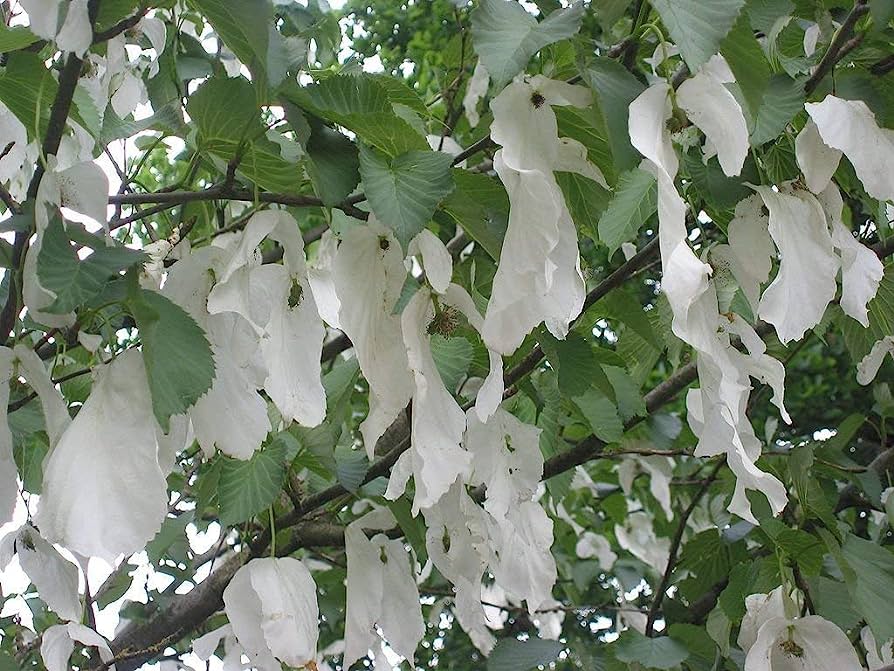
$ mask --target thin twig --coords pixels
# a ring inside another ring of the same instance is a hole
[[[109,40],[126,31],[134,27],[139,23],[149,10],[149,6],[144,6],[138,10],[135,14],[125,18],[106,30],[93,33],[93,44],[97,44]]]
[[[719,459],[704,482],[680,517],[670,548],[667,565],[655,593],[655,597],[649,609],[645,629],[645,634],[650,637],[654,635],[654,623],[668,587],[688,520],[701,500],[717,477],[722,467],[725,463],[725,459]]]
[[[844,22],[834,36],[826,51],[822,57],[813,74],[807,81],[804,88],[807,95],[811,94],[828,74],[833,70],[835,66],[856,44],[852,45],[849,49],[845,48],[852,34],[858,20],[869,11],[868,0],[857,0],[848,14]]]

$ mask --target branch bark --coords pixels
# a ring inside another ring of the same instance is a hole
[[[805,84],[805,92],[810,95],[843,57],[860,43],[862,36],[857,36],[854,42],[851,38],[857,21],[869,11],[868,0],[857,0],[848,14],[844,22],[836,33],[813,74]]]
[[[59,77],[57,93],[52,105],[46,133],[42,143],[42,157],[48,157],[57,153],[73,102],[73,98],[83,65],[83,60],[70,52]],[[13,330],[21,302],[23,262],[31,232],[20,232],[15,233],[13,246],[8,298],[0,314],[0,337],[4,342]],[[38,162],[27,191],[27,197],[30,201],[35,198],[46,167]],[[101,0],[90,0],[88,4],[88,15],[91,27],[95,22]]]

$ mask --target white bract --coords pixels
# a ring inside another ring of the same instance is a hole
[[[749,595],[745,598],[746,611],[741,623],[737,641],[738,646],[747,653],[756,641],[759,629],[767,621],[772,619],[786,616],[786,596],[783,586],[779,586],[767,594],[758,593]],[[791,605],[791,599],[787,600]]]
[[[0,159],[0,183],[14,180],[22,172],[28,153],[28,141],[26,129],[22,122],[0,101],[0,137],[4,138],[5,144],[0,150],[5,150],[8,144],[13,143],[8,152]],[[16,198],[21,198],[24,194],[16,193],[17,189],[10,188],[11,195]]]
[[[862,100],[845,100],[828,94],[821,103],[805,103],[805,108],[816,126],[823,142],[832,149],[842,152],[852,164],[867,193],[878,200],[894,200],[894,174],[890,169],[890,158],[894,152],[894,131],[879,126],[872,112]]]
[[[285,212],[273,210],[255,214],[240,235],[225,247],[224,261],[218,279],[208,296],[209,313],[236,312],[254,326],[260,337],[259,348],[266,374],[262,385],[287,423],[294,420],[305,426],[316,426],[325,418],[326,402],[321,380],[320,356],[325,332],[308,279],[304,246],[296,221]],[[284,250],[284,264],[262,264],[258,245],[268,237],[280,243]]]
[[[724,85],[736,82],[729,67],[721,56],[715,55],[694,74],[682,83],[676,93],[677,103],[695,125],[705,133],[707,141],[716,153],[721,167],[726,175],[733,176],[740,174],[749,150],[749,136],[746,121],[742,110],[735,98]]]
[[[141,353],[130,349],[98,371],[90,396],[44,463],[43,489],[36,521],[44,537],[86,557],[99,557],[110,561],[120,554],[140,551],[159,529],[167,513],[167,488],[164,474],[159,464],[156,421],[154,417]]]
[[[791,619],[784,617],[775,617],[765,620],[758,630],[757,637],[747,654],[744,667],[745,671],[798,671],[802,670],[821,671],[862,671],[862,667],[854,649],[844,632],[834,624],[816,614],[801,618]]]
[[[91,647],[97,648],[100,660],[107,663],[113,659],[112,653],[105,639],[95,631],[84,625],[74,622],[70,622],[66,624],[53,625],[43,632],[40,649],[41,657],[48,671],[70,671],[69,660],[74,649],[75,642]],[[115,665],[108,666],[110,671],[114,671]]]
[[[668,520],[673,519],[674,515],[671,503],[670,483],[673,475],[674,461],[668,457],[653,456],[624,459],[617,468],[619,482],[625,495],[630,495],[632,491],[633,480],[639,472],[645,472],[649,477],[649,486],[652,494],[660,504]]]
[[[333,313],[342,330],[351,340],[360,368],[369,385],[369,412],[360,429],[368,457],[372,458],[376,442],[409,402],[413,392],[413,381],[401,330],[401,316],[395,313],[394,308],[400,296],[406,275],[399,244],[392,234],[378,223],[371,221],[368,225],[349,228],[332,258],[328,281],[337,300]],[[315,285],[318,303],[325,304],[319,294],[320,290]]]
[[[61,393],[54,385],[50,377],[50,372],[34,351],[22,343],[18,343],[13,350],[18,373],[36,393],[41,406],[50,447],[54,448],[71,422],[66,402]]]
[[[874,343],[870,350],[861,360],[857,367],[857,380],[860,385],[869,385],[875,378],[884,361],[887,354],[891,354],[894,358],[894,336],[886,336]]]
[[[57,171],[56,157],[50,157],[47,170],[40,182],[35,203],[35,221],[36,235],[25,256],[23,286],[22,290],[25,306],[34,320],[51,327],[67,327],[75,322],[74,313],[49,313],[45,311],[56,300],[56,295],[42,286],[38,274],[38,258],[42,247],[43,235],[53,216],[60,216],[59,207],[66,207],[92,218],[105,226],[108,188],[108,179],[100,166],[92,162],[83,162]]]
[[[368,539],[364,529],[389,529],[397,524],[393,516],[387,509],[380,509],[364,516],[346,527],[345,538],[347,565],[347,587],[345,631],[345,655],[343,664],[346,669],[373,648],[378,648],[379,629],[392,650],[412,662],[415,650],[425,631],[418,591],[410,560],[402,540],[389,540],[385,534],[378,533]]]
[[[833,175],[839,164],[842,153],[838,150],[830,147],[824,143],[817,127],[812,119],[809,119],[795,141],[795,149],[797,162],[805,178],[807,188],[814,193],[819,193],[825,189],[831,181]]]
[[[18,530],[8,535],[0,541],[0,569],[5,568],[13,553],[17,556],[21,567],[35,586],[42,600],[65,621],[80,621],[83,610],[78,591],[79,573],[77,565],[67,560],[30,525],[25,525]]]
[[[226,613],[238,642],[257,667],[266,671],[279,671],[281,662],[294,667],[301,667],[316,658],[319,617],[315,583],[308,569],[297,559],[285,557],[253,559],[238,570],[224,591],[223,598]]]
[[[593,532],[587,531],[581,535],[576,544],[575,549],[576,554],[580,559],[596,558],[601,568],[607,571],[611,570],[617,558],[617,554],[612,550],[609,541],[603,536],[598,535]]]
[[[654,530],[652,520],[646,512],[638,511],[629,514],[624,526],[615,525],[614,531],[620,547],[626,550],[642,561],[655,572],[659,575],[663,573],[668,561],[670,550],[670,539],[657,537]]]
[[[543,458],[539,445],[540,429],[523,423],[505,410],[500,409],[487,421],[483,423],[472,409],[467,414],[468,427],[465,436],[465,447],[472,454],[471,471],[468,483],[472,485],[487,485],[487,490],[484,508],[497,519],[504,518],[521,503],[532,500],[542,475]]]
[[[816,196],[825,211],[827,222],[831,230],[833,246],[838,250],[841,260],[842,287],[841,306],[844,312],[865,327],[869,327],[867,303],[875,297],[884,274],[884,267],[881,261],[873,251],[856,240],[849,229],[844,224],[842,218],[844,203],[837,187],[831,183]]]
[[[861,629],[860,638],[866,652],[866,659],[868,671],[877,671],[888,665],[894,664],[894,640],[889,640],[883,645],[879,647],[871,630],[867,625]]]
[[[59,0],[21,0],[21,4],[29,16],[31,32],[47,40],[54,41],[61,51],[73,52],[81,58],[93,42],[93,33],[88,14],[88,0],[73,0],[66,2]]]
[[[466,91],[463,101],[463,107],[470,126],[473,128],[477,126],[480,120],[480,116],[477,109],[480,101],[487,93],[490,77],[482,61],[479,59],[476,63],[473,73],[466,87]]]
[[[414,295],[401,314],[402,331],[410,369],[413,374],[414,385],[412,409],[411,448],[402,454],[394,465],[385,496],[392,501],[404,492],[409,477],[413,475],[416,489],[413,503],[413,513],[436,504],[458,478],[468,472],[471,456],[461,445],[466,422],[464,413],[443,383],[432,355],[430,345],[431,329],[435,316],[435,307],[429,290],[422,288]]]
[[[835,276],[840,264],[838,257],[834,253],[832,240],[822,207],[815,197],[804,191],[792,189],[778,192],[768,187],[755,187],[769,210],[769,232],[779,251],[781,258],[777,275],[763,293],[759,308],[759,317],[773,324],[782,343],[800,339],[808,329],[819,323],[826,308],[837,292]]]
[[[529,332],[542,321],[557,338],[565,338],[569,324],[580,312],[584,302],[585,287],[581,272],[576,230],[553,172],[558,169],[576,172],[605,184],[600,172],[586,160],[586,151],[577,141],[559,138],[553,105],[586,106],[592,97],[587,89],[537,76],[533,77],[519,76],[491,102],[494,118],[490,136],[501,148],[494,157],[494,167],[509,195],[510,207],[509,222],[481,334],[489,348],[506,355],[515,351]]]

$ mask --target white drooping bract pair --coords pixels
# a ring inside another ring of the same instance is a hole
[[[576,172],[608,188],[598,168],[587,160],[586,148],[575,140],[559,137],[553,105],[585,107],[591,103],[592,93],[586,88],[535,76],[519,75],[490,103],[494,117],[490,137],[501,147],[494,156],[494,167],[508,194],[510,203],[509,219],[481,335],[488,347],[504,355],[512,354],[534,327],[543,322],[554,337],[565,338],[571,321],[580,314],[585,298],[585,285],[580,266],[577,231],[553,171]]]
[[[716,155],[725,175],[739,175],[749,150],[747,127],[742,109],[725,85],[736,81],[722,57],[717,54],[675,92],[662,80],[648,87],[629,107],[630,141],[645,158],[642,167],[654,175],[658,185],[659,240],[663,272],[662,286],[673,312],[672,331],[696,351],[700,387],[687,393],[688,423],[699,439],[695,456],[726,455],[728,465],[736,476],[736,488],[728,510],[756,524],[745,490],[764,492],[774,513],[781,511],[788,500],[782,482],[755,466],[762,448],[746,415],[752,378],[770,385],[784,421],[790,421],[783,405],[784,365],[768,356],[759,334],[740,316],[722,312],[712,266],[696,255],[688,241],[685,203],[673,185],[679,165],[668,126],[675,104],[705,136],[705,157]],[[842,199],[830,178],[839,157],[822,142],[853,151],[855,136],[888,138],[889,131],[882,131],[858,104],[845,103],[845,111],[831,96],[822,103],[806,106],[818,125],[806,127],[799,138],[798,159],[815,194],[794,184],[754,187],[757,194],[739,203],[729,229],[729,243],[710,250],[713,264],[729,269],[757,316],[774,325],[782,343],[799,338],[819,321],[837,292],[836,271],[842,268],[842,310],[866,326],[868,301],[874,296],[882,276],[882,265],[873,252],[856,241],[842,221]],[[857,131],[843,131],[829,120],[829,107],[836,113],[855,115]],[[760,295],[760,285],[768,281],[775,252],[782,256],[776,276]],[[861,157],[863,172],[875,176],[881,167]],[[870,187],[880,194],[888,187],[868,175]],[[740,340],[748,354],[733,347],[732,336]],[[769,210],[769,219],[763,214],[762,204]]]
[[[793,598],[798,594],[789,594],[782,585],[767,594],[752,594],[745,598],[746,613],[742,621],[737,641],[739,646],[746,654],[744,671],[797,671],[809,669],[813,671],[862,671],[863,667],[845,632],[833,623],[818,615],[798,617],[798,608]],[[870,664],[870,669],[878,668]]]

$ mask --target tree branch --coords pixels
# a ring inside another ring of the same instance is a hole
[[[849,44],[851,36],[858,20],[869,11],[868,0],[856,0],[854,5],[848,14],[844,22],[836,33],[813,74],[807,81],[804,88],[808,95],[812,93],[822,81],[834,68],[837,63],[862,40],[862,36],[858,37],[856,42]]]
[[[620,287],[634,273],[647,265],[659,250],[657,235],[635,255],[598,284],[586,297],[581,314],[585,313],[589,308],[614,289]],[[539,344],[514,367],[504,374],[504,385],[508,392],[510,387],[536,368],[545,356],[543,351]],[[573,321],[572,325],[578,321],[579,317]]]
[[[646,636],[652,637],[654,633],[654,623],[666,593],[676,562],[677,554],[679,550],[688,520],[703,497],[716,479],[722,467],[725,463],[725,459],[719,459],[708,476],[694,496],[691,502],[681,515],[671,543],[666,567],[655,593],[655,596],[649,608],[645,629]]]
[[[52,105],[46,133],[42,145],[42,156],[46,158],[57,153],[64,132],[83,64],[83,60],[70,52],[59,77],[57,93]],[[23,262],[31,232],[20,232],[14,236],[10,273],[9,291],[6,303],[0,313],[0,337],[5,341],[13,330],[21,301]],[[35,198],[46,167],[38,162],[27,191],[27,197],[30,201]],[[88,14],[91,27],[94,23],[99,9],[99,0],[90,0],[88,4]]]
[[[135,14],[123,19],[113,26],[103,31],[93,33],[93,44],[96,44],[107,41],[128,30],[136,26],[148,12],[149,5],[140,8]]]
[[[248,189],[228,188],[223,183],[200,191],[159,191],[152,193],[137,193],[115,194],[108,197],[111,205],[164,204],[171,207],[192,202],[216,200],[232,200],[281,204],[296,207],[324,207],[322,200],[315,196],[300,194],[291,194],[268,192],[256,192]],[[365,199],[356,197],[343,201],[335,206],[350,216],[363,220],[368,219],[368,214],[353,205]]]

